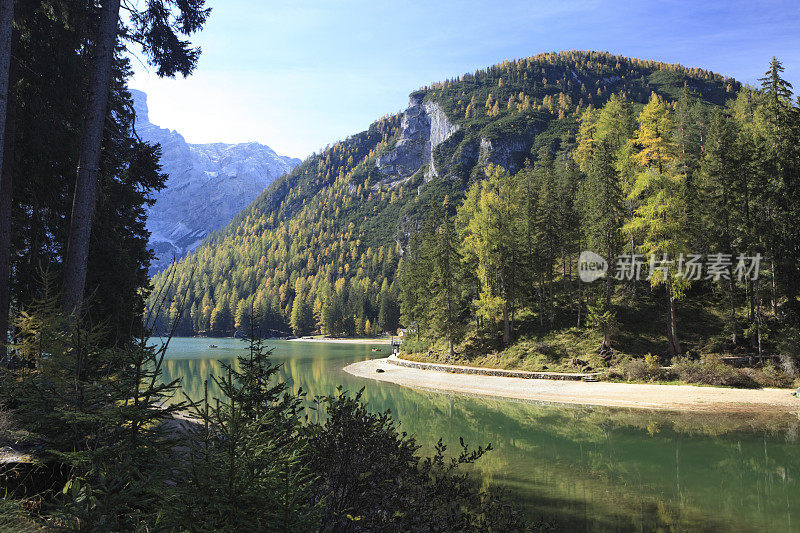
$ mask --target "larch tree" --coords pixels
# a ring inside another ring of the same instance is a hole
[[[639,126],[634,135],[634,142],[637,148],[633,158],[638,167],[635,183],[629,196],[638,200],[639,204],[631,220],[626,223],[624,230],[641,238],[640,250],[650,259],[653,266],[658,265],[649,272],[651,287],[664,286],[667,300],[667,334],[669,355],[674,356],[682,353],[677,331],[676,302],[682,295],[687,283],[686,278],[678,274],[678,258],[687,252],[686,225],[685,176],[674,169],[674,143],[671,138],[673,127],[672,117],[661,98],[654,94],[639,116]]]
[[[575,161],[577,162],[581,171],[587,172],[590,167],[591,163],[596,147],[596,138],[598,111],[590,105],[581,115],[578,122],[577,145],[574,154]]]
[[[476,303],[478,315],[491,322],[501,321],[503,344],[510,344],[513,332],[512,314],[518,298],[517,287],[519,270],[519,227],[515,218],[520,206],[520,195],[513,176],[500,167],[489,165],[486,170],[487,179],[474,185],[480,191],[472,213],[461,215],[462,219],[469,218],[467,233],[464,243],[464,254],[475,256],[480,289]]]

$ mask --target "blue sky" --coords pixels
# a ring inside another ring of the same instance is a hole
[[[705,68],[751,83],[761,76],[773,54],[779,56],[786,68],[785,76],[800,92],[800,1],[557,1],[553,2],[517,1],[308,1],[208,0],[213,10],[205,29],[193,39],[204,50],[195,73],[187,79],[158,79],[153,70],[134,58],[135,75],[130,86],[148,92],[151,122],[180,131],[189,142],[262,142],[281,154],[303,157],[368,126],[376,118],[405,108],[408,94],[423,85],[511,59],[557,50],[605,50],[617,54]]]

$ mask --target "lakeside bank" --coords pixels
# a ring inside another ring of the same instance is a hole
[[[371,345],[390,345],[392,339],[388,338],[346,338],[310,337],[302,338],[298,338],[288,339],[289,342],[327,343],[336,344],[348,344]]]
[[[345,367],[344,371],[354,376],[392,383],[413,388],[453,392],[462,394],[525,400],[562,404],[573,404],[675,411],[738,412],[771,412],[800,413],[800,398],[795,397],[792,389],[739,389],[707,386],[644,384],[556,380],[470,374],[415,368],[393,364],[386,357],[353,363]]]

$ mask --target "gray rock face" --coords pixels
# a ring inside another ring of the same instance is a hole
[[[528,152],[530,142],[525,139],[507,139],[502,142],[493,141],[486,138],[481,138],[480,143],[478,160],[479,164],[493,164],[502,167],[511,172],[516,172],[520,167],[520,159],[529,153]]]
[[[377,158],[376,165],[378,170],[387,177],[372,187],[376,189],[388,187],[393,188],[405,181],[413,175],[424,165],[428,165],[426,179],[437,175],[432,156],[433,150],[458,130],[459,126],[450,122],[441,107],[435,102],[423,102],[421,97],[412,96],[409,101],[409,106],[404,113],[401,123],[401,135],[393,149]]]
[[[240,211],[248,205],[276,178],[287,172],[300,163],[299,159],[280,156],[267,146],[258,143],[226,144],[221,143],[201,144],[188,144],[178,132],[158,127],[149,122],[146,95],[142,91],[131,90],[136,112],[136,130],[142,140],[161,145],[162,152],[161,163],[163,172],[169,175],[165,189],[155,194],[156,203],[148,210],[147,228],[151,233],[150,244],[157,256],[151,268],[151,274],[163,269],[175,258],[179,258],[198,246],[207,235],[223,227]]]

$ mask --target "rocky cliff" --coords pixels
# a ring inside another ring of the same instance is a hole
[[[450,122],[441,107],[434,101],[423,101],[422,96],[412,95],[401,122],[401,133],[393,149],[377,158],[376,167],[386,177],[372,188],[393,188],[409,179],[424,165],[428,166],[425,175],[427,180],[437,175],[433,155],[434,149],[449,138],[459,129],[458,125]]]
[[[480,130],[465,133],[458,124],[450,120],[441,105],[432,99],[425,99],[417,93],[410,95],[409,105],[403,114],[399,138],[393,148],[377,158],[375,164],[383,178],[372,186],[373,190],[392,189],[404,183],[423,168],[425,182],[443,173],[448,174],[470,171],[475,165],[495,164],[511,171],[519,170],[523,159],[528,156],[534,137],[539,129],[530,126],[527,130],[492,138]],[[443,144],[447,148],[437,155],[437,148]]]
[[[188,144],[180,133],[156,126],[149,121],[146,94],[132,89],[136,114],[136,131],[143,140],[161,145],[162,151],[161,161],[163,172],[169,176],[166,188],[156,195],[156,202],[148,211],[147,227],[151,234],[150,244],[157,256],[151,268],[151,274],[164,268],[175,258],[179,258],[199,245],[208,234],[225,226],[240,211],[249,204],[276,178],[287,172],[301,162],[297,159],[278,155],[270,147],[256,143],[230,144],[219,143],[203,144]]]

